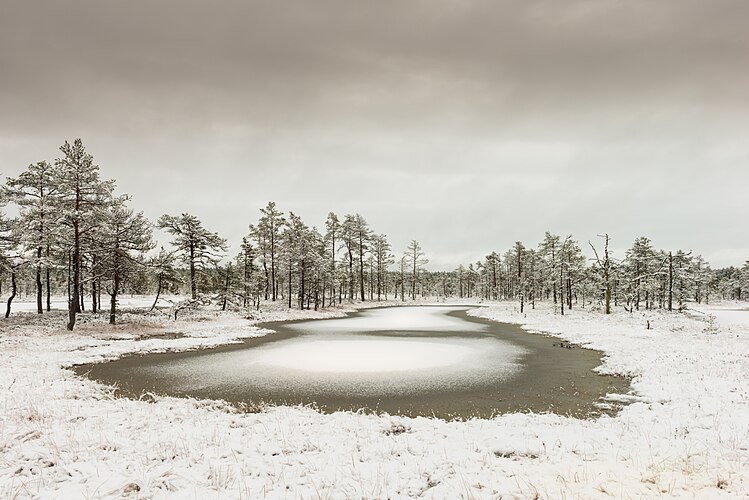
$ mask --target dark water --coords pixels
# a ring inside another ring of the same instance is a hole
[[[145,392],[174,396],[219,399],[253,408],[263,404],[309,404],[327,412],[339,410],[358,410],[449,418],[490,417],[495,414],[521,411],[550,412],[586,418],[618,410],[601,399],[608,393],[629,393],[628,379],[599,375],[591,371],[601,363],[601,352],[586,349],[561,347],[558,339],[524,331],[516,326],[466,316],[466,307],[453,306],[376,308],[337,319],[271,323],[260,326],[277,331],[264,337],[247,339],[240,343],[197,351],[129,356],[116,361],[76,367],[76,372],[118,387],[123,395],[136,397]]]

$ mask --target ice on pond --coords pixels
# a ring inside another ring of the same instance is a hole
[[[273,367],[314,372],[333,372],[337,373],[352,372],[361,373],[405,371],[444,367],[465,362],[472,355],[481,354],[471,347],[442,342],[410,340],[374,339],[360,340],[356,339],[340,340],[310,340],[276,346],[266,349],[249,362]]]
[[[542,336],[528,334],[517,327],[491,323],[466,317],[463,306],[430,307],[420,306],[372,310],[333,320],[285,322],[267,325],[274,333],[231,346],[189,353],[173,353],[129,358],[85,369],[107,373],[100,379],[112,383],[121,383],[136,394],[145,391],[171,395],[221,399],[248,404],[311,404],[329,411],[340,409],[362,409],[429,416],[492,416],[497,411],[545,411],[562,408],[579,409],[577,380],[601,361],[597,354],[587,355],[584,350],[561,350],[552,346],[552,341]],[[575,387],[574,395],[558,389],[569,386]]]
[[[139,368],[142,374],[164,380],[181,390],[229,386],[257,394],[346,394],[358,397],[446,390],[498,382],[513,376],[522,368],[521,357],[525,352],[523,348],[485,333],[485,325],[448,314],[462,308],[450,307],[402,307],[367,311],[352,317],[332,320],[304,321],[282,325],[295,333],[293,337],[270,341],[254,347],[213,353]]]
[[[308,333],[359,332],[373,332],[386,331],[391,332],[424,331],[455,332],[482,331],[486,329],[484,325],[468,322],[458,317],[447,315],[461,308],[446,306],[429,307],[417,306],[403,306],[366,310],[355,316],[342,319],[306,321],[288,325],[288,328]]]

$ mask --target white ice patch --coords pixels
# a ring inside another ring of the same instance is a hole
[[[749,309],[746,305],[741,303],[730,302],[728,303],[713,305],[704,304],[700,305],[690,305],[690,309],[694,310],[703,315],[713,315],[721,326],[749,326]]]
[[[462,363],[472,355],[477,357],[480,353],[476,348],[432,341],[404,340],[351,340],[317,340],[283,344],[268,349],[254,358],[251,362],[274,367],[315,372],[343,373],[347,372],[362,373],[406,371],[445,367]]]
[[[451,332],[482,331],[486,329],[485,325],[470,322],[446,314],[456,310],[455,306],[435,307],[416,307],[404,307],[373,309],[364,311],[343,321],[339,319],[305,322],[289,325],[291,329],[312,333],[322,333],[345,332],[351,333],[360,332],[389,331],[399,332],[408,331],[432,331]]]

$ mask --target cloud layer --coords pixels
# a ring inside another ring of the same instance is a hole
[[[16,176],[29,162],[55,157],[62,141],[81,136],[107,176],[114,177],[149,217],[189,210],[204,219],[207,225],[237,243],[268,199],[318,225],[328,211],[363,213],[377,231],[387,233],[398,251],[412,238],[420,239],[435,267],[451,267],[522,240],[533,245],[547,229],[586,240],[608,231],[620,250],[643,233],[665,248],[693,248],[720,265],[739,264],[749,257],[749,234],[745,229],[749,180],[749,33],[746,29],[749,7],[743,0],[577,1],[254,2],[140,1],[127,2],[7,0],[0,15],[0,173]]]

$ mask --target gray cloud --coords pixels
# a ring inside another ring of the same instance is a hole
[[[397,249],[413,237],[421,240],[435,267],[450,267],[521,239],[533,244],[548,229],[586,240],[608,230],[620,250],[641,233],[663,247],[695,248],[719,265],[736,264],[749,257],[749,235],[734,221],[746,217],[749,149],[749,65],[748,4],[742,0],[594,1],[241,2],[153,1],[118,2],[5,0],[0,11],[0,172],[13,176],[34,160],[55,157],[63,140],[81,136],[102,167],[153,218],[164,212],[192,211],[236,243],[263,204],[272,199],[318,226],[328,211],[361,212],[378,231],[388,233]]]

